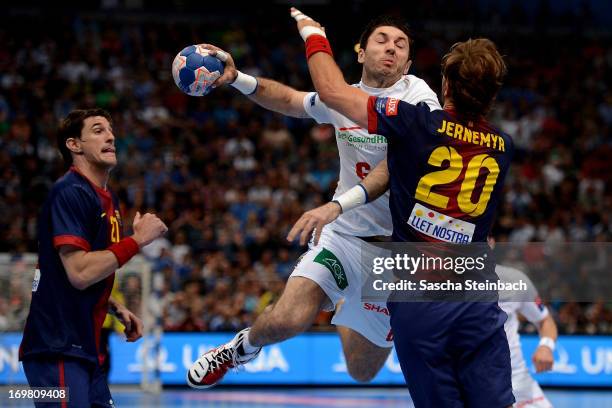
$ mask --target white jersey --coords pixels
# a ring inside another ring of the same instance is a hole
[[[311,92],[306,95],[303,102],[306,113],[319,123],[332,124],[335,128],[336,138],[340,159],[340,175],[338,185],[335,191],[334,199],[357,184],[381,161],[386,158],[387,150],[387,141],[385,137],[368,133],[367,129],[362,128],[341,114],[325,105],[319,98],[317,93]],[[389,193],[387,192],[376,200],[339,216],[336,220],[327,226],[335,231],[355,236],[391,235],[392,231],[391,217],[389,207]],[[422,79],[412,75],[406,75],[389,88],[372,88],[361,83],[352,85],[374,96],[394,97],[412,104],[423,102],[427,104],[431,110],[441,109],[436,95]]]
[[[530,374],[523,356],[518,332],[519,326],[518,314],[522,315],[530,322],[537,325],[549,314],[548,310],[542,303],[532,282],[522,271],[509,267],[497,265],[495,269],[500,281],[514,283],[523,280],[527,285],[527,290],[519,295],[513,293],[510,299],[504,298],[504,292],[500,292],[499,306],[509,315],[504,327],[509,345],[511,360],[513,392],[515,396],[518,407],[552,407],[544,395],[540,387]]]

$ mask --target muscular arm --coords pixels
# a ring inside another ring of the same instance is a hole
[[[92,285],[106,278],[116,271],[118,264],[117,258],[111,250],[93,251],[89,252],[71,245],[62,245],[59,250],[60,257],[68,276],[69,281],[76,289],[83,290]]]
[[[368,194],[369,201],[374,201],[388,190],[389,180],[389,173],[386,157],[360,182],[365,188]]]
[[[323,52],[319,52],[308,58],[308,65],[312,80],[321,100],[329,107],[347,117],[362,127],[367,129],[368,125],[368,116],[367,107],[369,95],[361,90],[347,84],[339,68],[331,56]]]
[[[266,109],[274,111],[282,114],[288,116],[300,118],[305,118],[309,117],[303,106],[303,102],[304,98],[307,94],[307,92],[298,91],[286,85],[280,83],[276,81],[264,78],[257,77],[258,85],[256,92],[252,95],[248,95],[249,99]]]

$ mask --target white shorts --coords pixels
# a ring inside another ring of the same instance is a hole
[[[301,257],[290,277],[300,276],[310,279],[319,285],[329,298],[333,304],[325,306],[325,310],[333,310],[340,300],[344,300],[343,304],[332,319],[332,324],[344,326],[356,331],[377,346],[387,348],[393,347],[390,325],[389,313],[386,306],[386,302],[362,302],[362,286],[365,282],[364,275],[371,272],[371,264],[365,266],[363,251],[380,252],[378,248],[356,237],[336,232],[326,227],[322,232],[318,245],[314,246],[311,241],[309,245],[309,250]]]
[[[526,368],[512,373],[512,386],[514,395],[516,400],[514,407],[519,408],[553,408],[552,404],[548,401],[538,383],[533,378],[526,369]]]

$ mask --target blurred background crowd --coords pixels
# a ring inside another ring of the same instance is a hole
[[[182,94],[171,79],[171,60],[186,45],[208,42],[230,51],[242,71],[279,80],[300,90],[312,90],[300,37],[283,3],[241,11],[239,15],[214,7],[205,13],[189,1],[171,2],[163,11],[140,1],[105,0],[95,7],[74,12],[25,4],[0,16],[0,250],[15,259],[25,252],[36,252],[36,216],[48,190],[65,171],[54,141],[59,120],[74,108],[101,107],[112,113],[119,163],[111,178],[111,187],[120,197],[125,228],[129,230],[135,211],[154,211],[169,227],[169,233],[142,252],[164,276],[164,326],[166,330],[198,331],[234,331],[251,323],[255,315],[278,297],[303,248],[285,241],[286,233],[302,212],[330,200],[336,186],[339,162],[333,129],[308,120],[286,118],[260,108],[232,88],[218,89],[206,97],[192,98]],[[493,39],[506,57],[510,72],[491,119],[514,138],[517,152],[494,231],[499,242],[610,242],[612,237],[612,165],[612,49],[611,24],[586,2],[570,13],[554,2],[481,2],[468,0],[449,5],[441,0],[406,9],[354,2],[348,7],[303,6],[326,27],[347,81],[358,82],[361,73],[353,48],[368,18],[384,11],[402,13],[414,27],[416,39],[411,72],[423,78],[440,94],[440,59],[454,42],[481,35]],[[583,303],[550,300],[562,333],[612,333],[612,306],[604,300]],[[27,312],[28,288],[15,279],[7,279],[0,298],[0,330],[19,330]],[[122,278],[120,287],[128,303],[141,288],[137,275]],[[316,327],[328,328],[329,316],[322,314]]]

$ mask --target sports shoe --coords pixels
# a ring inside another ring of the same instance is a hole
[[[230,342],[209,351],[200,356],[193,364],[187,372],[187,384],[193,388],[208,388],[217,384],[225,375],[229,369],[234,368],[247,363],[255,359],[261,350],[261,347],[252,353],[245,353],[243,346],[244,340],[251,328],[246,328],[238,333]]]

